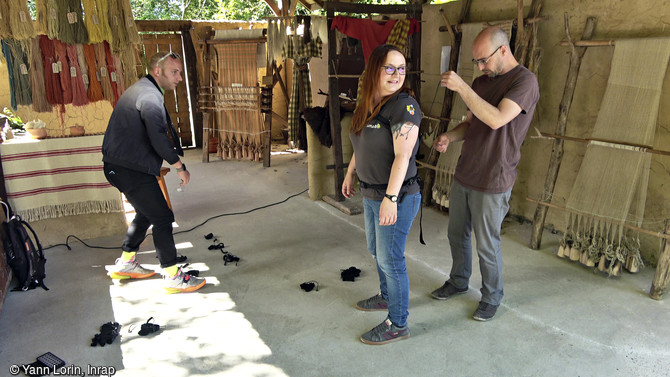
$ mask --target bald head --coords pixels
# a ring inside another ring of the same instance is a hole
[[[480,63],[478,66],[484,73],[491,77],[506,73],[517,65],[518,63],[511,52],[508,34],[499,27],[493,26],[483,30],[478,34],[473,43],[473,58],[481,62],[485,61],[487,63]]]

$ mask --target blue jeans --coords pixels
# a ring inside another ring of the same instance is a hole
[[[389,318],[397,326],[405,326],[407,322],[409,301],[409,281],[404,254],[405,246],[409,231],[420,207],[421,199],[421,193],[405,195],[401,203],[397,203],[397,220],[394,225],[384,226],[379,226],[379,214],[381,201],[363,198],[367,245],[368,249],[376,261],[380,282],[381,295],[388,303]]]
[[[471,234],[474,229],[477,242],[477,251],[482,278],[481,301],[494,305],[499,305],[503,296],[502,265],[502,255],[500,247],[500,233],[503,220],[509,209],[509,204],[511,189],[507,192],[492,194],[478,191],[467,188],[454,181],[450,191],[448,237],[451,249],[453,263],[450,274],[450,282],[457,288],[462,289],[467,288],[472,271],[472,255]]]

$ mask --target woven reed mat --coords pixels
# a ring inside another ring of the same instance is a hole
[[[621,224],[628,223],[640,226],[643,221],[651,157],[643,148],[625,146],[613,143],[590,142],[566,205],[573,213],[566,214],[570,228],[568,232],[571,237],[576,238],[599,234],[611,242],[620,243],[625,235]],[[652,145],[655,131],[662,84],[670,55],[670,37],[632,40],[617,40],[606,91],[593,133],[593,138],[603,139],[639,145]]]
[[[433,200],[437,203],[444,207],[449,207],[449,193],[458,160],[461,154],[462,142],[457,142],[449,145],[446,152],[441,154],[438,160],[436,177],[432,192]],[[487,23],[470,23],[462,25],[462,34],[461,47],[457,72],[465,82],[470,84],[478,77],[484,73],[479,70],[477,65],[473,63],[472,46],[475,38],[482,30],[491,25]],[[448,130],[453,129],[465,119],[468,109],[460,96],[456,94],[453,98],[453,104],[449,123]],[[513,21],[502,21],[494,24],[504,30],[510,35]]]
[[[15,212],[27,221],[34,221],[65,216],[96,213],[106,213],[123,211],[120,193],[108,183],[104,175],[101,150],[103,135],[40,140],[16,139],[0,144],[0,150],[5,178],[8,200]]]

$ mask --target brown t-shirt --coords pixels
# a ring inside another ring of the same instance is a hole
[[[494,130],[474,116],[466,131],[461,154],[456,168],[455,179],[464,186],[479,191],[490,193],[499,193],[509,191],[513,186],[517,176],[516,167],[520,159],[520,149],[531,122],[536,105],[539,99],[539,87],[536,76],[522,65],[518,65],[507,73],[492,78],[485,75],[478,77],[473,83],[472,88],[480,97],[496,107],[504,97],[513,101],[522,108],[521,113],[511,121],[498,129]]]

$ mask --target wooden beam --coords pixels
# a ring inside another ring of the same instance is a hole
[[[615,44],[615,40],[593,40],[589,41],[585,40],[580,41],[574,42],[574,46],[579,47],[595,47],[610,46],[614,46]],[[562,46],[570,46],[570,41],[563,41],[559,44]]]
[[[573,42],[571,46],[570,58],[570,62],[562,99],[559,108],[559,112],[556,130],[556,135],[564,135],[567,125],[567,120],[574,94],[581,63],[586,50],[585,48],[576,48]],[[545,183],[541,201],[545,202],[549,202],[552,198],[563,154],[563,139],[556,139],[554,140],[550,162],[545,180]],[[543,230],[548,208],[548,206],[538,205],[535,212],[533,220],[533,226],[531,234],[530,247],[536,250],[540,248]],[[596,24],[596,19],[593,17],[589,17],[586,22],[582,37],[582,40],[587,40],[592,37]],[[569,41],[572,41],[569,31],[569,25],[568,14],[564,13],[564,28]]]
[[[588,143],[592,141],[597,141],[606,143],[622,145],[640,148],[644,148],[645,153],[647,153],[670,156],[670,151],[658,150],[645,146],[622,142],[602,139],[596,138],[579,138],[562,135],[551,134],[547,133],[541,132],[541,136],[550,138],[563,139],[563,140],[579,142],[584,143]]]
[[[136,20],[135,22],[139,32],[155,32],[176,31],[189,30],[192,26],[192,21],[188,20]]]
[[[664,293],[667,288],[670,281],[670,237],[663,240],[661,246],[661,251],[649,295],[652,299],[661,300]],[[665,234],[670,236],[670,220],[666,220],[665,225]]]
[[[265,1],[271,9],[276,16],[281,16],[281,10],[275,0],[265,0]]]

